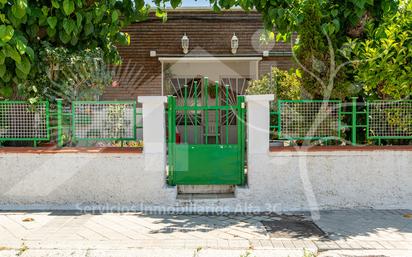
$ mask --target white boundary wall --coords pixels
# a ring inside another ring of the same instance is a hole
[[[143,119],[144,153],[50,153],[0,153],[0,209],[80,209],[101,208],[106,211],[110,209],[139,210],[145,208],[172,205],[176,197],[176,189],[167,187],[165,174],[166,164],[165,127],[165,106],[166,97],[140,97],[139,99],[143,106]]]
[[[0,209],[94,209],[106,211],[114,210],[209,211],[219,212],[226,211],[302,211],[324,209],[355,208],[412,208],[412,148],[396,149],[368,150],[362,147],[358,150],[282,151],[270,152],[268,143],[269,131],[269,101],[273,99],[273,95],[246,96],[248,121],[248,185],[236,188],[235,198],[200,200],[176,200],[176,187],[167,187],[165,177],[166,162],[164,97],[142,97],[138,99],[143,105],[143,122],[144,152],[140,154],[136,153],[0,153]]]

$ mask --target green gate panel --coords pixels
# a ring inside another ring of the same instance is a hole
[[[243,166],[239,165],[241,161],[240,147],[237,145],[199,145],[177,144],[175,148],[174,182],[179,185],[215,185],[219,184],[238,185],[242,183],[243,170]]]

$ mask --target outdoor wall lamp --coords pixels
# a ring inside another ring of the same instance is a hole
[[[181,44],[183,51],[184,54],[187,54],[189,49],[189,39],[186,34],[187,33],[185,33],[182,38],[181,40]]]
[[[239,41],[235,33],[233,33],[233,35],[231,39],[231,48],[232,54],[236,54],[239,44]]]

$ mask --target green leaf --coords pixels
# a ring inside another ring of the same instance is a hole
[[[78,42],[78,37],[76,36],[72,36],[71,41],[70,42],[72,46],[73,44],[73,46],[77,44]]]
[[[66,32],[66,33],[70,35],[72,33],[76,26],[74,21],[69,19],[64,19],[63,23],[63,27]]]
[[[71,39],[70,35],[68,35],[65,31],[61,31],[59,34],[59,37],[61,41],[65,44],[67,44]]]
[[[0,67],[0,76],[2,79],[5,74],[6,72],[6,65],[5,64],[1,64]]]
[[[21,19],[25,16],[26,12],[27,4],[27,0],[17,0],[15,4],[12,7],[12,13],[17,19]]]
[[[0,64],[3,64],[5,60],[6,56],[4,55],[3,51],[0,51]]]
[[[115,23],[118,19],[118,17],[119,15],[117,10],[114,10],[112,14],[112,23]]]
[[[81,13],[77,12],[76,15],[76,19],[77,27],[79,27],[80,29],[83,19],[83,15],[82,17]]]
[[[6,55],[11,58],[17,63],[20,63],[21,61],[21,57],[17,50],[13,47],[7,44],[4,48],[5,50]]]
[[[21,61],[20,63],[16,64],[17,69],[21,70],[20,71],[26,75],[28,75],[30,71],[31,67],[31,64],[28,58],[24,56]]]
[[[181,0],[171,0],[170,2],[173,9],[177,8],[181,2]]]
[[[49,11],[49,8],[47,6],[43,6],[41,10],[44,16],[47,16]]]
[[[11,86],[4,86],[0,87],[0,95],[2,95],[2,96],[7,98],[12,96],[13,92],[13,90]]]
[[[74,2],[71,0],[64,0],[63,3],[63,9],[65,13],[67,16],[71,14],[74,11],[75,7]]]
[[[92,23],[86,23],[85,27],[84,28],[86,37],[87,36],[93,33],[94,31],[94,27]]]
[[[8,25],[7,26],[3,25],[0,25],[0,40],[4,43],[5,43],[11,40],[14,34],[14,30],[12,26]]]
[[[20,40],[16,40],[16,47],[19,52],[21,55],[25,53],[27,46],[25,43]]]
[[[295,71],[297,77],[300,78],[302,78],[302,74],[300,70],[298,69],[296,69],[296,73]]]
[[[60,5],[58,1],[56,0],[52,0],[52,7],[55,8],[60,8]]]
[[[48,29],[47,27],[47,33],[50,38],[53,38],[55,35],[57,31],[55,30],[57,29],[53,29],[49,27]]]
[[[339,31],[340,29],[340,23],[338,19],[334,19],[333,22],[333,23],[335,27],[335,31]]]
[[[34,61],[34,50],[29,46],[27,46],[26,49],[26,53],[29,57],[31,61]]]
[[[51,16],[47,18],[47,22],[50,27],[50,28],[54,29],[56,27],[58,19],[56,18],[58,17],[52,16]]]
[[[117,34],[117,38],[120,44],[125,45],[129,45],[130,43],[130,35],[128,33],[120,32]]]
[[[28,74],[26,74],[16,67],[15,72],[18,78],[22,80],[25,80],[26,79]]]

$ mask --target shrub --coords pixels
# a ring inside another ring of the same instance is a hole
[[[292,100],[299,99],[301,95],[301,83],[299,70],[291,71],[286,71],[273,67],[270,73],[263,75],[260,80],[255,80],[251,81],[249,86],[246,90],[246,93],[250,95],[253,94],[275,94],[278,99],[290,99]],[[272,76],[272,81],[270,80]]]

